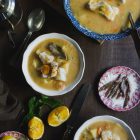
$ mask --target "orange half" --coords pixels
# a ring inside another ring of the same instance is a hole
[[[51,126],[55,127],[59,126],[63,123],[69,118],[70,114],[69,109],[65,106],[61,106],[59,107],[58,107],[51,111],[48,117],[48,124]]]
[[[33,117],[28,123],[28,134],[31,139],[35,140],[39,139],[43,136],[44,132],[44,125],[41,119],[37,117]]]

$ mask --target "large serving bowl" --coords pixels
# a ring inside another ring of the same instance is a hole
[[[77,131],[74,137],[74,140],[80,140],[81,133],[89,126],[99,121],[111,121],[115,122],[119,124],[125,129],[128,134],[128,135],[130,138],[130,140],[136,140],[136,139],[133,132],[129,126],[123,121],[119,119],[112,116],[104,115],[105,116],[100,116],[94,117],[91,119],[85,122]]]
[[[131,31],[131,29],[128,29],[122,32],[115,34],[99,34],[88,29],[80,24],[75,17],[71,9],[70,4],[70,0],[64,0],[64,8],[67,15],[74,26],[81,32],[87,36],[94,39],[101,40],[114,40],[123,38],[129,35],[130,35]],[[140,20],[139,20],[135,23],[135,27],[138,29],[140,26]]]
[[[23,73],[28,84],[36,91],[42,94],[50,96],[56,96],[65,94],[71,91],[81,80],[82,79],[85,67],[85,62],[84,55],[80,47],[77,43],[77,42],[72,39],[69,37],[65,35],[56,33],[52,33],[48,34],[42,35],[37,38],[32,42],[30,43],[25,52],[23,56],[22,69]],[[50,39],[53,38],[63,39],[73,44],[73,46],[77,49],[80,61],[80,65],[79,72],[75,80],[74,81],[74,82],[67,86],[64,90],[60,91],[52,90],[48,90],[44,88],[41,87],[34,82],[31,77],[29,73],[28,66],[28,60],[30,55],[32,51],[38,44],[47,39]]]

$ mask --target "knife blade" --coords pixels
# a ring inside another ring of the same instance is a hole
[[[131,13],[130,12],[128,17],[132,28],[131,33],[131,35],[134,41],[135,47],[136,50],[139,58],[140,60],[140,35],[138,29],[136,29],[134,21]]]
[[[71,114],[69,120],[67,122],[67,126],[66,131],[65,131],[63,136],[63,140],[68,140],[71,134],[73,129],[76,122],[76,120],[78,117],[79,113],[86,98],[86,97],[91,90],[91,86],[92,88],[91,84],[84,84],[80,89],[73,102],[71,106]]]

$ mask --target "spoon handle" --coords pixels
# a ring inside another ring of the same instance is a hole
[[[21,62],[22,60],[23,54],[27,46],[27,44],[32,34],[32,33],[33,32],[29,31],[24,40],[22,44],[18,49],[11,59],[10,61],[10,65],[16,68],[19,68],[21,66]]]
[[[29,31],[24,40],[21,47],[22,48],[22,52],[25,51],[25,50],[27,46],[27,44],[32,34],[32,33],[33,32]]]

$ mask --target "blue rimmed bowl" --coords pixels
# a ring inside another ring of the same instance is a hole
[[[81,32],[87,36],[94,39],[99,40],[113,40],[120,39],[126,37],[131,34],[131,30],[129,29],[126,30],[122,32],[115,34],[99,34],[88,29],[80,24],[75,17],[71,9],[70,4],[70,0],[64,0],[64,8],[66,12],[67,15],[74,26]],[[139,20],[135,23],[135,27],[138,29],[140,26],[140,20]]]

